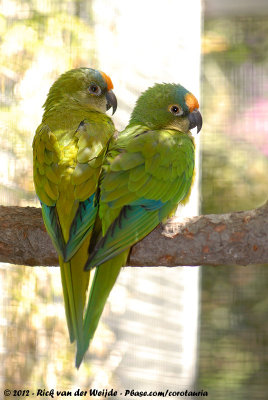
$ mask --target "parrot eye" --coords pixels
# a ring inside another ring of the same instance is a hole
[[[89,91],[91,94],[99,96],[101,93],[101,89],[98,85],[93,83],[93,84],[90,85],[88,91],[89,89]]]
[[[182,109],[179,105],[175,104],[176,105],[172,105],[168,107],[169,112],[170,112],[176,116],[181,116],[183,114],[183,110]]]

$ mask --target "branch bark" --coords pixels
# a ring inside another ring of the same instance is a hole
[[[159,265],[171,267],[187,265],[191,266],[204,265],[237,265],[264,264],[268,263],[268,202],[263,206],[255,210],[218,215],[205,215],[183,219],[175,217],[169,220],[165,226],[159,226],[145,238],[133,247],[129,260],[128,266],[154,266]],[[41,209],[30,207],[25,208],[0,206],[0,262],[33,266],[54,266],[58,265],[57,255],[43,224],[41,213]]]

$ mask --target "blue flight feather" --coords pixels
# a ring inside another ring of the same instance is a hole
[[[64,259],[66,263],[76,252],[80,248],[82,243],[87,236],[87,235],[93,227],[97,213],[98,208],[95,196],[96,194],[94,193],[86,200],[80,203],[76,214],[71,226],[70,231],[69,239],[66,246]]]

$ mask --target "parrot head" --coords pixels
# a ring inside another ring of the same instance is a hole
[[[113,108],[113,115],[117,107],[117,100],[112,90],[113,86],[112,82],[109,76],[100,71],[89,68],[77,68],[66,72],[59,77],[50,88],[44,107],[46,112],[58,106],[63,106],[71,109],[79,107],[81,110],[81,107],[100,112],[105,113],[108,109]]]
[[[164,84],[156,84],[142,93],[137,102],[130,119],[130,123],[146,125],[151,129],[174,129],[186,133],[191,129],[197,127],[197,133],[202,129],[202,117],[199,111],[199,105],[197,100],[194,95],[187,90],[182,86],[178,84]]]

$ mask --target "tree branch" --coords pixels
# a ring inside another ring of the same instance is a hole
[[[173,217],[164,227],[159,226],[145,238],[133,247],[128,265],[133,266],[149,266],[160,265],[169,267],[187,265],[191,266],[204,265],[243,265],[268,263],[268,201],[265,205],[255,210],[218,215],[206,215],[183,219]],[[0,262],[33,266],[41,265],[46,266],[58,265],[57,254],[46,231],[42,220],[41,209],[30,207],[25,208],[0,206]]]

